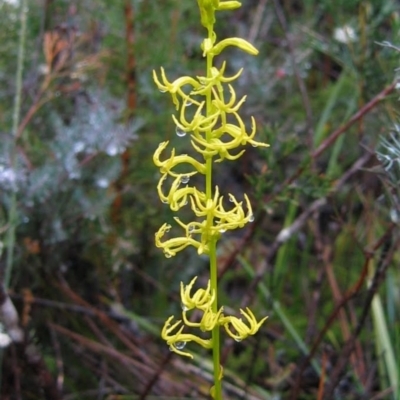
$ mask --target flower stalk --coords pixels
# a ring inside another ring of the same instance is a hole
[[[268,145],[255,140],[256,126],[254,118],[251,118],[251,129],[249,133],[239,113],[240,107],[245,103],[246,95],[238,101],[232,82],[239,78],[242,70],[230,77],[225,75],[226,62],[218,69],[214,64],[214,57],[220,54],[227,46],[234,46],[252,55],[257,55],[257,49],[242,38],[229,38],[218,42],[214,29],[216,11],[237,9],[241,5],[238,1],[197,0],[202,24],[207,30],[207,36],[203,41],[201,46],[206,62],[206,72],[204,76],[184,76],[170,82],[162,68],[159,76],[153,70],[153,79],[159,90],[170,94],[177,112],[171,117],[176,126],[176,132],[179,137],[189,136],[192,147],[198,154],[198,159],[186,154],[176,155],[174,148],[166,159],[163,155],[169,143],[162,142],[154,154],[153,161],[162,174],[156,189],[161,201],[169,206],[175,212],[186,206],[191,206],[195,219],[186,223],[175,217],[176,224],[183,230],[182,236],[170,236],[171,225],[163,224],[155,235],[156,246],[162,249],[166,257],[171,257],[189,246],[196,247],[198,254],[207,254],[210,261],[210,278],[206,288],[200,288],[191,295],[197,276],[187,285],[181,284],[182,318],[175,323],[173,316],[169,317],[162,330],[161,335],[173,352],[186,357],[193,358],[192,354],[184,349],[187,342],[194,342],[208,349],[213,349],[214,385],[210,391],[213,398],[218,400],[222,398],[221,382],[223,371],[220,361],[220,331],[222,327],[233,340],[240,341],[257,332],[266,318],[257,321],[250,309],[240,310],[242,318],[225,315],[218,302],[218,283],[216,249],[217,243],[223,233],[227,231],[237,229],[254,220],[251,204],[246,194],[243,201],[238,201],[232,194],[228,194],[231,208],[227,209],[218,186],[213,186],[213,165],[224,160],[237,160],[244,152],[243,146],[250,144],[255,147],[267,147]],[[204,190],[190,185],[190,178],[197,174],[204,175]],[[190,314],[195,308],[202,315],[199,322],[191,321]],[[185,173],[177,172],[177,165],[186,167]],[[188,106],[197,108],[193,114],[187,113]],[[190,332],[195,328],[203,332],[200,336]],[[208,338],[203,337],[208,331]],[[169,189],[164,188],[170,183]]]

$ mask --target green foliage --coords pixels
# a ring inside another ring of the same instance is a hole
[[[168,139],[181,155],[190,150],[176,138],[169,100],[153,87],[151,71],[162,64],[171,80],[183,75],[202,75],[202,55],[198,48],[205,29],[198,25],[197,1],[130,1],[82,0],[74,4],[66,0],[41,1],[29,1],[21,112],[23,127],[16,142],[11,134],[18,46],[19,10],[11,1],[0,1],[0,240],[4,242],[13,196],[17,211],[13,269],[9,291],[28,341],[3,350],[1,398],[52,398],[39,376],[48,371],[53,385],[64,377],[63,394],[70,399],[107,399],[148,397],[207,398],[211,367],[199,354],[196,366],[177,363],[157,336],[165,316],[174,314],[179,307],[178,294],[170,290],[195,275],[204,281],[207,262],[189,251],[167,261],[154,246],[154,233],[164,221],[172,221],[173,216],[154,194],[158,180],[151,157],[158,143]],[[392,348],[398,380],[399,320],[399,166],[398,93],[389,90],[381,102],[374,97],[395,79],[399,65],[398,36],[400,18],[395,1],[246,1],[238,13],[221,13],[223,21],[217,32],[219,40],[232,35],[244,37],[260,49],[260,57],[244,57],[238,52],[228,52],[228,77],[244,66],[237,95],[249,94],[244,108],[257,119],[259,140],[272,144],[269,150],[248,149],[240,161],[219,166],[217,182],[224,193],[248,193],[257,217],[249,230],[225,238],[217,254],[222,286],[220,297],[224,303],[245,307],[251,302],[257,315],[270,315],[257,340],[251,340],[245,350],[224,341],[228,398],[244,398],[246,392],[258,399],[317,398],[321,375],[326,377],[324,392],[327,399],[337,371],[341,378],[336,384],[336,396],[348,399],[397,396],[387,388],[396,380],[393,370],[388,381],[388,349]],[[127,49],[133,49],[135,65],[134,110],[128,107]],[[336,362],[345,354],[346,330],[354,334],[360,324],[355,356],[349,355],[343,367]],[[361,109],[361,115],[321,152],[318,148]],[[133,5],[133,44],[126,39],[126,4]],[[32,364],[25,350],[34,348],[44,364]],[[307,353],[311,355],[296,389],[297,373]],[[48,54],[59,46],[67,51],[50,60]],[[50,31],[57,42],[46,48],[45,37]],[[382,321],[381,331],[372,329],[374,321]],[[3,250],[0,263],[2,273],[7,252]],[[378,306],[367,303],[369,298],[381,299]]]

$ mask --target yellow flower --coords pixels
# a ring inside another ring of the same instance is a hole
[[[176,211],[187,204],[189,195],[193,194],[196,190],[195,188],[186,186],[187,187],[179,188],[182,183],[187,183],[190,177],[194,173],[189,173],[187,174],[178,174],[171,186],[171,187],[167,195],[165,195],[162,189],[163,183],[167,177],[167,174],[164,174],[161,178],[157,186],[158,193],[160,198],[163,203],[169,203],[171,210]]]
[[[217,67],[212,67],[210,73],[210,77],[197,76],[198,81],[201,85],[201,88],[192,92],[195,95],[201,94],[204,95],[213,87],[221,83],[227,83],[231,82],[235,80],[240,76],[243,71],[243,67],[234,75],[230,77],[225,77],[224,74],[226,67],[226,62],[224,61],[220,69],[216,68]]]
[[[193,78],[188,76],[181,77],[177,79],[174,82],[170,83],[166,77],[165,72],[163,68],[161,68],[161,74],[162,84],[158,79],[156,72],[153,69],[153,79],[157,86],[161,92],[167,92],[171,93],[172,98],[175,105],[178,110],[180,103],[177,97],[178,93],[183,99],[188,97],[182,89],[183,86],[188,85],[192,86],[193,89],[197,89],[200,87],[200,83]]]
[[[184,311],[190,310],[196,308],[204,311],[210,308],[215,298],[215,293],[211,292],[210,285],[210,281],[208,281],[207,289],[199,288],[192,297],[190,293],[194,284],[197,279],[197,276],[192,279],[192,280],[185,288],[184,285],[181,281],[180,293],[181,297],[182,307]]]
[[[241,3],[237,1],[221,1],[217,3],[219,4],[218,5],[217,9],[220,10],[230,10],[238,8],[241,6]]]
[[[215,0],[198,0],[198,5],[200,10],[201,16],[201,22],[203,26],[210,30],[215,22],[215,11],[220,10],[230,10],[235,9],[241,6],[241,3],[237,1],[233,1],[229,0],[225,1]]]
[[[222,113],[224,112],[228,113],[237,112],[240,107],[244,102],[245,101],[247,96],[243,96],[243,97],[235,106],[236,100],[236,94],[232,86],[229,83],[228,87],[231,95],[231,97],[228,103],[224,103],[223,99],[221,98],[220,94],[218,94],[214,88],[212,88],[213,96],[214,96],[214,100],[212,100],[212,104]]]
[[[170,350],[176,353],[193,359],[193,355],[188,352],[183,351],[183,349],[187,343],[193,341],[205,348],[209,349],[212,347],[212,343],[210,339],[203,339],[195,335],[191,334],[183,333],[184,325],[180,327],[178,331],[174,333],[171,333],[178,328],[182,321],[180,320],[171,326],[171,323],[175,316],[171,316],[165,323],[161,333],[162,340],[163,338],[170,347]]]
[[[205,200],[200,197],[196,190],[190,198],[192,205],[192,209],[197,217],[212,215],[214,219],[217,218],[220,220],[214,220],[215,224],[210,229],[210,233],[215,235],[216,231],[226,230],[232,230],[244,226],[247,222],[251,222],[253,218],[252,210],[250,202],[247,196],[245,195],[246,204],[248,211],[246,216],[243,210],[242,203],[237,201],[233,195],[229,194],[230,201],[235,205],[230,211],[225,210],[223,206],[223,197],[219,195],[219,190],[216,186],[213,200]]]
[[[177,237],[169,239],[163,242],[161,240],[165,234],[169,232],[171,228],[171,225],[164,223],[155,234],[155,243],[158,248],[162,248],[166,257],[169,258],[176,255],[176,253],[191,245],[198,249],[198,253],[200,254],[208,252],[208,245],[202,243],[195,240],[190,237]]]
[[[219,325],[220,316],[222,315],[223,308],[221,307],[219,311],[215,314],[211,309],[211,308],[205,310],[201,319],[200,322],[192,322],[187,319],[186,315],[186,311],[183,311],[182,316],[183,316],[183,320],[186,326],[199,328],[204,332],[213,330],[215,326]]]
[[[231,38],[225,39],[219,42],[215,45],[210,47],[210,46],[205,44],[205,41],[203,41],[202,49],[203,49],[205,55],[209,53],[213,56],[220,54],[226,47],[231,46],[237,47],[246,52],[252,55],[258,55],[258,50],[252,45],[247,41],[243,39],[234,37],[236,38]]]
[[[191,122],[187,122],[185,115],[186,107],[181,107],[180,120],[179,120],[172,114],[172,118],[174,122],[178,128],[185,132],[189,132],[193,131],[200,132],[205,132],[213,128],[218,121],[219,113],[217,112],[213,114],[208,117],[206,117],[201,114],[205,102],[200,102],[198,108],[195,113]]]
[[[257,322],[256,318],[249,308],[246,308],[246,312],[240,309],[240,313],[247,319],[248,325],[243,322],[241,318],[239,318],[232,316],[228,316],[221,319],[220,324],[223,325],[228,335],[232,337],[236,341],[240,341],[246,338],[250,335],[253,335],[257,333],[262,324],[268,317],[264,317],[261,321]],[[235,329],[236,333],[232,332],[230,325]]]
[[[197,172],[196,171],[204,174],[206,170],[205,169],[205,165],[199,162],[192,157],[187,155],[183,155],[175,156],[175,148],[171,152],[171,157],[164,161],[160,161],[160,156],[162,152],[167,146],[169,142],[165,140],[165,142],[160,143],[158,147],[153,156],[153,161],[155,165],[159,167],[162,174],[168,174],[174,177],[180,176],[184,174],[179,174],[172,171],[175,166],[184,163],[190,164],[191,166],[195,168],[196,172],[188,172],[186,175],[192,176]]]

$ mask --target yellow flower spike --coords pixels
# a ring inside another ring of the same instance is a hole
[[[190,334],[183,333],[184,326],[181,326],[177,332],[173,334],[171,333],[182,323],[181,319],[171,326],[170,326],[172,319],[173,321],[174,316],[171,316],[165,323],[163,328],[161,332],[161,337],[168,343],[166,344],[170,346],[170,350],[176,353],[193,359],[193,355],[188,352],[181,351],[185,346],[187,342],[193,341],[207,349],[211,348],[212,344],[210,339],[203,339],[197,336]]]
[[[258,322],[250,309],[246,307],[246,311],[240,309],[240,313],[247,319],[248,325],[245,324],[242,319],[232,316],[222,317],[220,320],[220,324],[223,325],[227,333],[231,337],[236,341],[240,341],[246,338],[250,335],[256,334],[263,323],[268,317],[264,317],[263,319]],[[236,333],[232,332],[229,326],[230,324],[235,329]]]
[[[156,246],[162,248],[167,258],[171,257],[188,246],[194,246],[199,254],[207,253],[210,260],[210,280],[206,288],[200,288],[192,293],[196,277],[187,285],[181,283],[182,317],[177,323],[173,323],[173,317],[169,318],[163,328],[162,335],[172,351],[189,358],[193,355],[183,350],[185,343],[193,341],[204,347],[213,349],[214,385],[211,394],[217,400],[222,400],[221,382],[223,371],[220,362],[220,348],[219,331],[223,325],[229,336],[239,341],[258,331],[265,318],[258,323],[250,309],[240,310],[242,317],[224,316],[222,307],[218,308],[218,277],[216,253],[216,244],[223,232],[242,227],[254,219],[249,197],[244,195],[244,201],[239,201],[229,193],[229,198],[232,204],[229,209],[224,207],[224,198],[220,195],[219,188],[213,186],[212,180],[214,163],[238,158],[246,151],[241,147],[250,143],[253,146],[268,146],[255,140],[256,127],[255,118],[251,117],[251,130],[247,128],[238,112],[246,100],[246,96],[238,98],[232,83],[241,75],[243,68],[232,76],[225,76],[226,62],[218,69],[214,64],[214,57],[228,47],[233,46],[254,55],[258,53],[257,49],[244,39],[238,38],[229,38],[218,42],[214,29],[216,11],[233,9],[240,6],[240,1],[224,0],[198,0],[202,24],[207,30],[207,36],[201,43],[203,54],[207,59],[205,76],[188,77],[184,76],[171,82],[166,77],[165,71],[162,67],[159,76],[153,70],[153,76],[155,83],[161,91],[169,92],[178,111],[171,117],[177,129],[178,136],[182,136],[178,130],[190,134],[189,141],[200,156],[199,160],[186,154],[177,156],[173,148],[168,158],[161,157],[169,142],[162,142],[153,156],[154,163],[159,167],[162,176],[157,186],[158,193],[162,202],[168,203],[172,211],[177,211],[188,203],[195,216],[195,220],[186,223],[174,216],[175,222],[184,233],[180,236],[170,238],[167,234],[171,226],[165,223],[155,235]],[[189,184],[189,177],[199,173],[205,176],[204,192]],[[211,333],[211,339],[204,339],[190,333],[183,333],[185,327]],[[203,313],[199,321],[191,322],[187,312],[193,309],[198,309]],[[189,171],[182,174],[181,164]],[[169,189],[165,188],[167,177],[171,177],[168,181]],[[189,102],[193,107],[188,109]]]
[[[196,275],[188,285],[184,286],[183,282],[181,282],[180,292],[181,296],[181,301],[184,312],[196,308],[205,311],[210,308],[215,299],[215,293],[211,291],[210,281],[209,281],[206,289],[201,288],[197,290],[193,296],[189,295],[197,278]]]

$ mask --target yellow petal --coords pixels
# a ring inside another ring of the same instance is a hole
[[[224,2],[220,2],[217,8],[217,10],[232,10],[241,7],[241,3],[238,1],[222,1]]]
[[[228,46],[233,46],[237,47],[246,52],[252,55],[256,55],[259,53],[257,49],[251,44],[247,41],[243,39],[234,37],[236,38],[231,38],[225,39],[219,42],[214,46],[210,49],[206,52],[209,52],[213,55],[217,55],[221,53],[223,49],[224,49]],[[205,53],[206,49],[202,49],[204,50]]]

